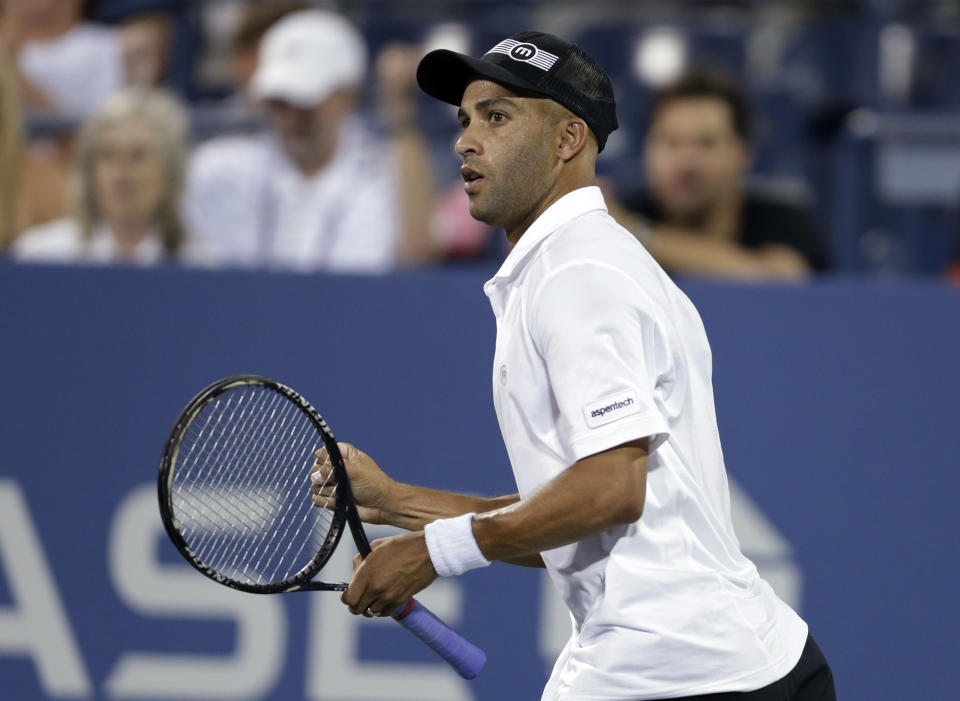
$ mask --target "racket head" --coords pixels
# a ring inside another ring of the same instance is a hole
[[[304,589],[343,589],[343,585],[312,582],[334,551],[342,535],[352,501],[348,482],[342,487],[346,472],[335,438],[321,415],[298,392],[270,378],[251,373],[223,378],[202,389],[182,410],[165,444],[158,475],[158,501],[164,528],[176,548],[193,567],[218,583],[246,592],[267,594]],[[319,438],[330,456],[338,484],[336,506],[330,510],[311,504],[309,471]],[[269,437],[278,424],[288,435]],[[260,469],[265,459],[273,471],[266,475]]]

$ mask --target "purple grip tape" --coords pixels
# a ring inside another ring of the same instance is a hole
[[[412,599],[393,616],[399,623],[425,643],[447,662],[465,679],[472,679],[481,671],[486,662],[486,655],[483,650],[470,643],[418,602]]]

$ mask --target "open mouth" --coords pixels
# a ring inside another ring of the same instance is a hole
[[[464,165],[461,169],[461,176],[464,182],[464,187],[467,192],[472,192],[479,188],[480,182],[483,180],[484,176],[469,166]]]

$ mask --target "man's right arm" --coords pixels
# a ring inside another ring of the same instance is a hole
[[[490,498],[474,496],[410,485],[394,481],[367,455],[349,443],[339,443],[360,517],[365,523],[388,525],[412,531],[422,530],[426,525],[438,519],[455,517],[467,513],[483,513],[507,507],[519,501],[520,497],[516,494]],[[316,462],[310,472],[321,474],[312,489],[315,495],[312,499],[316,505],[332,509],[335,504],[335,485],[327,481],[331,467],[324,448],[315,453]],[[504,561],[523,566],[544,567],[542,558],[537,554]]]

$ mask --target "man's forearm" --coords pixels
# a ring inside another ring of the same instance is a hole
[[[520,500],[517,494],[491,498],[480,497],[397,483],[385,504],[380,506],[383,523],[408,530],[422,530],[426,524],[441,518],[449,518],[472,512],[480,513],[505,507]]]
[[[526,559],[541,552],[578,541],[612,527],[633,522],[640,518],[644,504],[648,447],[647,439],[643,439],[579,461],[532,494],[503,507],[480,514],[473,521],[473,532],[482,554],[488,559],[527,564]]]
[[[484,513],[504,508],[518,502],[521,498],[516,494],[490,498],[478,497],[398,483],[394,489],[390,499],[389,509],[381,508],[381,514],[385,524],[409,530],[422,530],[426,524],[438,519],[455,517],[467,513]],[[545,566],[539,553],[529,553],[515,558],[504,558],[504,562],[520,566],[541,568]]]
[[[647,244],[648,250],[664,267],[675,272],[736,279],[749,281],[770,279],[797,280],[809,275],[809,266],[799,253],[783,245],[773,245],[757,250],[746,249],[737,243],[660,227],[654,231]]]

